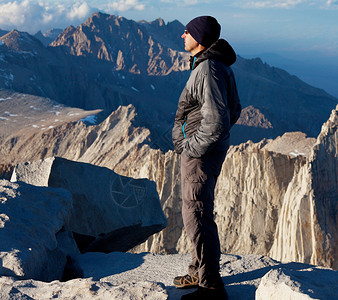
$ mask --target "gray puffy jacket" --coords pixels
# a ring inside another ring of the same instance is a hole
[[[172,136],[175,150],[178,154],[184,151],[189,157],[200,157],[210,151],[223,151],[228,149],[230,136],[229,132],[231,128],[240,116],[241,107],[233,72],[230,67],[236,60],[236,54],[230,45],[225,40],[220,39],[207,49],[191,58],[191,74],[181,95],[178,104]]]

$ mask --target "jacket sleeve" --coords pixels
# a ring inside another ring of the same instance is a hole
[[[196,92],[199,96],[198,100],[201,106],[201,112],[202,118],[200,126],[196,132],[188,139],[184,145],[184,152],[191,157],[200,157],[213,148],[213,147],[219,140],[224,139],[228,136],[231,127],[230,118],[230,113],[228,105],[228,80],[225,80],[223,72],[212,70],[210,72],[201,75],[199,83],[198,83]]]
[[[185,140],[182,128],[185,121],[183,104],[182,103],[187,93],[187,89],[185,87],[182,92],[178,103],[178,107],[176,112],[174,125],[172,131],[172,138],[175,152],[180,154],[183,151]]]

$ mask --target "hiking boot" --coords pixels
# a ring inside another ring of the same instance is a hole
[[[186,276],[181,276],[175,277],[173,282],[176,288],[186,288],[197,287],[199,282],[199,278],[197,274],[196,276],[184,275]]]
[[[214,289],[210,289],[201,287],[198,287],[198,289],[192,293],[187,294],[182,296],[180,300],[227,300],[228,296],[224,287],[225,286]]]

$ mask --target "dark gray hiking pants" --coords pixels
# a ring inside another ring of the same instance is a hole
[[[182,214],[185,230],[193,245],[192,260],[188,272],[190,276],[199,275],[199,285],[203,287],[217,287],[221,282],[219,271],[220,247],[217,226],[214,220],[214,216],[213,212],[214,206],[214,191],[217,179],[226,155],[226,151],[209,153],[201,158],[190,158],[183,152],[181,156],[181,176],[182,198]]]

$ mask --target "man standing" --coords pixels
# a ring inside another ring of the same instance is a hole
[[[234,76],[230,67],[236,60],[236,54],[230,45],[224,40],[219,38],[221,28],[216,19],[210,16],[201,16],[192,20],[186,25],[186,29],[182,37],[185,43],[185,50],[191,52],[191,73],[179,100],[172,134],[175,151],[181,155],[182,216],[186,232],[193,245],[192,261],[188,269],[188,275],[176,277],[173,282],[177,288],[198,287],[195,292],[182,296],[182,300],[195,299],[227,299],[227,294],[219,273],[220,247],[217,226],[214,220],[213,212],[214,206],[214,191],[217,178],[219,174],[229,146],[230,130],[240,116],[241,108]]]

